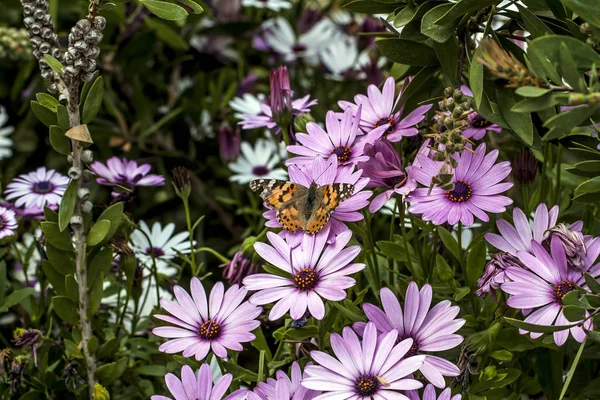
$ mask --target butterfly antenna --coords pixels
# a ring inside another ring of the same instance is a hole
[[[313,182],[316,182],[329,168],[329,166],[327,167],[322,171],[320,175],[313,179]],[[329,163],[329,159],[325,162]]]

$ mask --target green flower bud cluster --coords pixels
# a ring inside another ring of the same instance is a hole
[[[587,44],[591,47],[600,52],[600,39],[596,36],[594,35],[594,31],[591,26],[588,22],[584,23],[580,25],[580,31],[584,34],[589,36],[586,40],[586,44]]]
[[[0,60],[17,61],[25,61],[32,58],[32,50],[27,31],[28,30],[9,27],[0,27]]]

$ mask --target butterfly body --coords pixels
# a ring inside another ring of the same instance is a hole
[[[296,183],[279,180],[269,180],[259,179],[251,182],[250,186],[253,191],[263,190],[260,195],[269,208],[276,210],[277,219],[284,228],[294,233],[300,228],[308,234],[317,234],[327,223],[331,215],[340,203],[352,195],[354,191],[354,185],[344,183],[330,184],[319,186],[314,182],[308,187]]]

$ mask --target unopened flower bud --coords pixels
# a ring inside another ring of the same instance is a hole
[[[172,183],[174,187],[176,194],[184,200],[188,199],[191,193],[191,187],[189,171],[186,167],[177,167],[172,170]]]
[[[73,216],[72,216],[70,220],[70,224],[75,227],[80,226],[83,224],[83,219],[81,216],[75,215]]]
[[[110,400],[110,397],[109,393],[106,388],[99,383],[94,384],[93,393],[93,400]]]
[[[87,214],[91,212],[93,208],[93,203],[92,203],[89,201],[85,201],[82,206],[82,212]]]
[[[77,180],[81,177],[81,173],[82,173],[81,169],[77,167],[71,167],[68,171],[68,176],[73,180]]]
[[[455,102],[459,102],[462,101],[463,96],[463,92],[459,89],[455,89],[452,95]]]
[[[89,189],[85,188],[79,188],[77,191],[77,197],[80,199],[84,200],[84,201],[89,199],[90,193]]]
[[[309,113],[302,113],[295,117],[294,122],[294,131],[303,133],[307,132],[306,127],[307,123],[315,121],[311,114]]]
[[[452,96],[453,92],[453,89],[451,87],[447,87],[444,89],[444,93],[445,97],[449,97]]]
[[[92,24],[91,23],[88,19],[80,19],[76,24],[77,28],[78,28],[83,31],[86,32],[89,30],[90,30]]]
[[[520,184],[527,184],[532,183],[535,179],[537,170],[537,166],[538,162],[531,151],[532,150],[526,149],[518,153],[513,160],[512,165],[513,176],[515,181]]]
[[[89,164],[93,162],[93,152],[90,150],[84,150],[82,153],[82,161],[87,164]]]
[[[464,113],[464,109],[460,106],[456,106],[453,111],[452,115],[456,118],[460,117]]]

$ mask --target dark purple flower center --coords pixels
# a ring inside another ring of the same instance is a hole
[[[252,174],[256,176],[262,176],[267,175],[270,171],[270,169],[266,166],[256,166],[252,168]]]
[[[554,294],[558,302],[562,304],[562,300],[566,294],[576,289],[576,285],[572,282],[570,281],[562,281],[556,286],[554,290]]]
[[[479,115],[476,115],[471,122],[471,125],[476,128],[485,128],[491,125],[491,122],[487,120]]]
[[[470,185],[463,181],[456,181],[452,190],[446,192],[446,196],[451,202],[460,203],[467,201],[471,196],[472,190]]]
[[[154,253],[154,257],[160,257],[165,255],[165,254],[164,250],[158,247],[148,247],[147,249],[146,247],[146,252],[148,255],[152,255],[152,249]]]
[[[1,216],[0,217],[0,230],[2,230],[7,224],[6,220]]]
[[[368,397],[372,396],[376,394],[381,385],[380,381],[378,380],[376,376],[370,375],[361,375],[358,379],[355,384],[355,389],[357,394],[361,397]]]
[[[419,347],[418,342],[414,339],[413,338],[413,343],[409,350],[408,351],[405,356],[405,358],[408,357],[414,356],[418,354]]]
[[[299,43],[297,43],[292,46],[292,51],[296,53],[298,53],[306,51],[307,49],[306,45]]]
[[[46,194],[52,192],[54,189],[54,185],[52,182],[48,181],[42,181],[34,183],[33,188],[34,192],[38,194]]]
[[[297,273],[294,277],[295,284],[297,288],[303,291],[308,291],[313,289],[316,285],[318,281],[318,277],[313,268],[304,268]]]
[[[207,340],[213,340],[217,338],[220,334],[221,329],[219,324],[215,321],[209,319],[203,323],[200,327],[199,332],[198,332],[201,338]]]
[[[384,118],[380,118],[374,125],[374,129],[384,125],[389,124],[389,128],[386,131],[386,133],[390,133],[393,132],[396,124],[396,120],[392,117],[382,117]]]
[[[346,146],[338,146],[333,150],[332,154],[334,154],[337,156],[338,162],[347,162],[350,158],[352,154],[352,150],[350,147]]]

